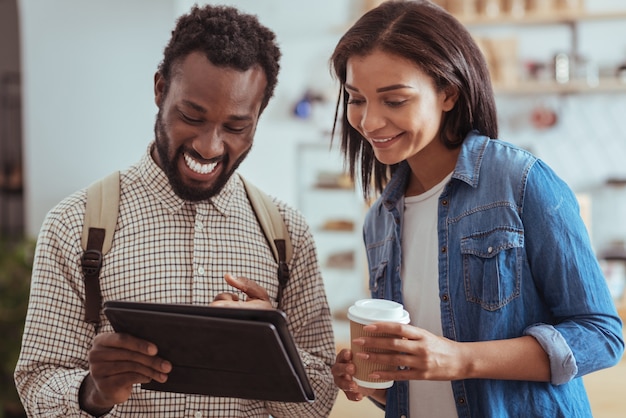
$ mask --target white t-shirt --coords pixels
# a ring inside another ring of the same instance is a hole
[[[442,336],[441,317],[439,299],[438,270],[438,245],[437,222],[438,199],[443,189],[451,177],[451,173],[437,185],[424,193],[416,196],[405,197],[405,202],[402,235],[402,265],[401,269],[403,300],[405,308],[410,314],[411,324],[424,329],[438,336]],[[411,380],[409,384],[409,399],[410,417],[415,418],[444,418],[458,417],[450,381],[433,381]]]

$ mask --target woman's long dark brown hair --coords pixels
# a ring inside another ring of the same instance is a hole
[[[454,108],[445,114],[440,129],[440,138],[447,147],[454,148],[460,146],[468,133],[473,130],[492,138],[498,138],[496,107],[488,69],[484,57],[467,29],[444,9],[426,0],[389,0],[363,15],[340,39],[331,57],[331,66],[335,76],[341,82],[333,128],[333,139],[337,128],[341,126],[341,149],[351,177],[355,179],[359,170],[362,189],[366,200],[370,195],[372,186],[380,194],[396,166],[388,166],[377,161],[371,146],[347,121],[347,108],[348,96],[345,89],[347,60],[352,57],[366,55],[376,49],[411,60],[432,78],[440,91],[452,87],[459,91],[458,100]]]

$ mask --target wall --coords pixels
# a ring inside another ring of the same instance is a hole
[[[140,158],[151,138],[156,109],[153,100],[153,76],[174,19],[174,4],[172,0],[109,0],[105,2],[93,0],[19,0],[19,10],[22,48],[24,137],[27,222],[27,234],[36,234],[47,211],[65,196],[113,170],[124,168]]]

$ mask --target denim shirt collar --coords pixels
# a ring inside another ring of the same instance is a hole
[[[466,137],[461,147],[461,150],[452,177],[460,180],[475,188],[478,186],[479,181],[480,169],[487,146],[490,140],[488,137],[481,135],[476,131],[471,131]]]
[[[480,170],[483,158],[487,145],[490,140],[488,137],[481,135],[476,131],[471,131],[466,137],[462,145],[452,177],[465,182],[474,188],[478,186]],[[381,195],[381,208],[384,207],[390,211],[400,203],[401,203],[410,173],[410,166],[406,160],[401,162]]]

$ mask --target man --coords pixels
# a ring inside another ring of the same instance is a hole
[[[268,308],[277,307],[277,265],[248,200],[241,180],[234,172],[250,150],[259,117],[273,93],[277,80],[280,53],[273,34],[253,17],[228,7],[196,7],[178,20],[154,80],[155,102],[159,109],[155,127],[155,139],[141,161],[121,174],[120,211],[112,247],[99,274],[103,301],[116,299],[168,303]],[[40,232],[33,273],[31,296],[20,358],[14,375],[23,404],[30,416],[61,417],[93,415],[159,417],[205,416],[226,417],[327,417],[337,394],[330,371],[335,352],[330,316],[311,233],[301,216],[281,202],[277,203],[290,234],[295,252],[290,267],[291,278],[284,290],[280,308],[284,310],[317,399],[312,403],[279,403],[142,390],[139,383],[164,382],[173,365],[158,357],[156,345],[129,335],[114,333],[103,315],[100,330],[84,321],[85,295],[81,263],[81,235],[86,197],[84,189],[63,200],[49,213]]]

